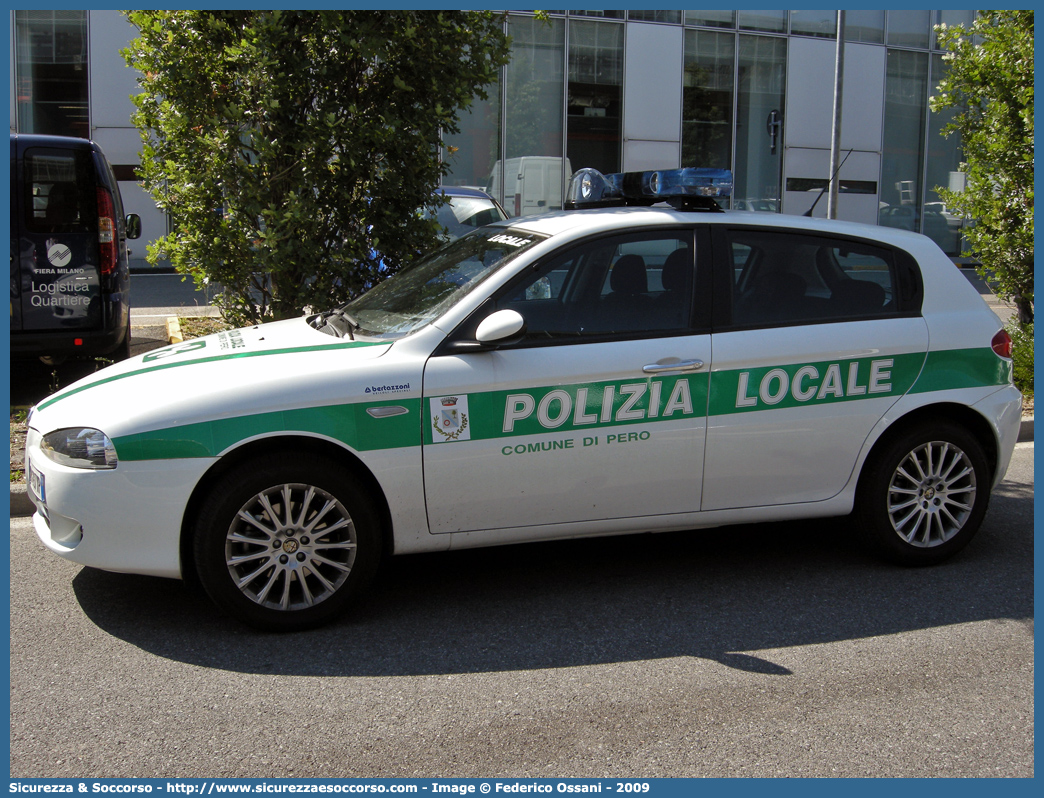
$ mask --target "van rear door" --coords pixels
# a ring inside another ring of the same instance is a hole
[[[10,267],[9,271],[10,289],[10,331],[18,331],[22,330],[21,311],[20,276],[22,269],[22,238],[19,233],[21,214],[20,210],[21,200],[21,192],[13,188],[11,195],[11,200],[9,209],[10,217]],[[16,178],[17,171],[19,167],[17,157],[17,142],[13,136],[11,142],[10,165],[10,173],[14,186],[21,186],[20,180]]]
[[[37,146],[24,149],[19,160],[12,140],[12,170],[17,176],[12,208],[12,289],[11,312],[12,330],[31,331],[66,331],[99,329],[103,323],[99,260],[97,194],[93,154],[89,146],[68,149]]]

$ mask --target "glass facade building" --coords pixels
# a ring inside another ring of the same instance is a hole
[[[87,11],[68,10],[64,11],[14,11],[14,95],[17,105],[17,128],[18,132],[89,137]]]
[[[512,59],[488,94],[462,115],[459,132],[446,137],[447,184],[481,187],[495,195],[510,212],[527,213],[560,207],[565,182],[573,170],[590,166],[605,172],[698,165],[731,168],[735,175],[734,208],[798,214],[808,211],[828,179],[837,13],[829,10],[793,11],[755,10],[662,10],[552,11],[545,20],[526,12],[509,12],[504,24],[512,39]],[[973,11],[861,10],[846,12],[844,31],[846,61],[841,136],[842,156],[839,218],[906,228],[930,235],[952,256],[960,253],[960,225],[948,213],[935,189],[961,187],[959,141],[940,135],[949,118],[929,111],[929,97],[946,70],[932,25],[971,22]],[[94,137],[130,180],[139,145],[122,92],[92,91],[92,86],[134,86],[117,51],[131,39],[134,30],[113,11],[12,11],[11,130]],[[826,200],[815,205],[816,216],[825,214]]]
[[[520,12],[510,13],[506,25],[513,39],[513,59],[487,101],[477,104],[461,121],[461,133],[448,138],[449,183],[486,188],[513,212],[515,199],[539,191],[542,208],[553,208],[560,202],[562,187],[528,180],[529,158],[556,159],[563,184],[571,171],[588,166],[604,171],[700,165],[733,169],[735,176],[734,208],[803,214],[827,181],[830,121],[832,94],[838,15],[833,11],[657,11],[552,11],[548,22]],[[930,112],[927,102],[946,69],[933,32],[934,23],[971,23],[973,11],[862,10],[845,12],[846,69],[841,154],[853,153],[842,172],[841,218],[917,230],[933,238],[951,255],[960,255],[960,222],[947,214],[935,188],[960,186],[960,142],[940,135],[948,120]],[[659,102],[664,116],[677,118],[677,129],[650,135],[633,110],[654,108]],[[654,50],[633,46],[636,39],[661,43]],[[825,213],[825,200],[816,205],[816,216]]]

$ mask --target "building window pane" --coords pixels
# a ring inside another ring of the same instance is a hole
[[[755,10],[751,11],[739,11],[739,28],[747,30],[753,30],[782,33],[786,31],[786,11]]]
[[[708,10],[706,11],[684,11],[685,15],[684,20],[686,25],[691,25],[709,27],[734,28],[736,25],[735,12],[731,10]]]
[[[445,185],[483,187],[488,187],[494,166],[499,158],[500,130],[499,122],[500,92],[499,82],[486,87],[488,99],[474,98],[471,107],[460,115],[458,121],[460,133],[444,136],[445,146],[444,157],[451,171],[444,180]]]
[[[832,10],[816,10],[798,11],[791,11],[791,32],[795,35],[811,36],[827,38],[832,38],[836,37],[837,21],[837,12]]]
[[[884,42],[885,12],[881,10],[847,10],[845,16],[845,40],[853,42],[863,42],[880,44]]]
[[[624,19],[624,10],[580,10],[574,11],[572,10],[568,12],[572,16],[595,17],[609,19]]]
[[[738,201],[766,201],[751,204],[781,209],[781,187],[784,119],[782,115],[785,109],[786,40],[778,37],[739,36],[739,68],[736,129],[737,142],[736,149],[734,198]]]
[[[879,224],[920,232],[923,159],[928,89],[928,54],[899,50],[889,50],[887,57],[886,94],[882,162],[881,200],[882,206],[879,212]]]
[[[657,22],[677,24],[681,23],[681,10],[660,10],[656,11],[632,10],[628,12],[628,19],[635,21]]]
[[[570,24],[569,74],[568,79],[567,156],[572,169],[591,167],[605,173],[617,172],[620,168],[621,134],[621,108],[623,73],[623,44],[624,30],[622,25],[589,21],[575,21]]]
[[[930,20],[931,11],[927,10],[908,10],[906,11],[889,11],[887,20],[888,28],[888,36],[887,43],[892,46],[913,47],[925,49],[929,48]]]
[[[949,137],[942,136],[942,129],[953,121],[954,109],[946,109],[938,113],[929,113],[926,161],[926,191],[922,232],[933,239],[950,256],[960,256],[962,219],[950,213],[935,189],[942,188],[957,191],[963,187],[963,173],[959,171],[963,155],[959,134],[951,133]],[[941,55],[933,55],[931,85],[936,85],[945,78],[947,66]]]
[[[936,24],[943,24],[951,27],[960,25],[966,29],[970,29],[975,19],[976,14],[975,10],[952,10],[936,11]],[[937,35],[933,28],[933,48],[940,49]]]
[[[730,169],[732,152],[735,44],[735,34],[688,30],[686,34],[683,94],[682,165]]]
[[[512,38],[511,60],[506,69],[504,86],[505,140],[504,160],[496,162],[490,182],[491,193],[503,203],[509,214],[520,215],[544,212],[561,207],[564,181],[568,167],[563,160],[563,130],[565,27],[564,19],[551,19],[549,23],[530,17],[513,17],[509,19],[509,33]]]
[[[89,139],[87,21],[86,11],[15,11],[16,61],[17,122],[18,132],[82,137]]]

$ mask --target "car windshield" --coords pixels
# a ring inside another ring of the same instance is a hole
[[[544,237],[532,233],[497,227],[481,228],[410,264],[399,272],[342,308],[359,326],[362,335],[392,338],[402,337],[440,317],[490,275]]]

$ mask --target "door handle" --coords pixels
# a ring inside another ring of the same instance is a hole
[[[669,363],[656,363],[643,366],[643,372],[653,374],[692,371],[700,370],[704,365],[703,361],[694,359],[690,360],[677,361]]]

